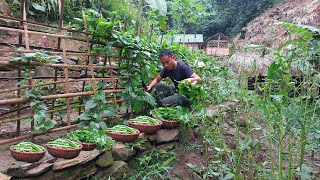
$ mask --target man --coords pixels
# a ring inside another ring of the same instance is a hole
[[[178,106],[178,105],[187,107],[190,106],[189,102],[185,96],[178,95],[177,92],[179,81],[188,81],[189,84],[195,82],[201,84],[202,82],[201,78],[195,73],[193,71],[189,65],[181,61],[176,59],[175,55],[169,49],[165,49],[159,54],[159,58],[163,66],[159,74],[156,78],[152,80],[149,86],[147,86],[146,91],[150,91],[154,86],[155,88],[156,98],[158,106]],[[164,84],[159,83],[162,79],[168,77],[169,77],[175,86],[174,88]]]

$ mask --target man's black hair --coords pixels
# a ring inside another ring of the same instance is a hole
[[[159,55],[159,58],[161,58],[165,56],[174,56],[173,52],[172,51],[168,49],[164,49]]]

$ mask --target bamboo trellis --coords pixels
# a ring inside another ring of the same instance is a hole
[[[118,114],[114,118],[127,116],[126,113],[121,114],[118,109],[118,103],[125,101],[116,94],[123,91],[118,81],[123,81],[127,79],[122,77],[117,72],[120,68],[116,65],[111,63],[111,59],[119,62],[121,54],[117,56],[111,56],[107,54],[99,54],[91,52],[93,44],[106,45],[89,38],[93,34],[89,34],[84,13],[83,16],[85,32],[72,30],[63,27],[64,1],[58,0],[59,10],[59,23],[58,27],[53,26],[27,20],[26,7],[26,0],[20,0],[20,18],[16,18],[0,16],[0,19],[14,21],[19,23],[19,28],[12,26],[0,26],[0,31],[5,32],[11,32],[18,33],[19,38],[16,44],[21,47],[24,46],[26,50],[20,50],[12,48],[6,49],[0,49],[0,53],[10,53],[10,55],[18,53],[32,53],[37,51],[30,48],[36,47],[30,40],[30,35],[39,35],[58,39],[58,43],[56,48],[43,47],[52,55],[60,55],[62,58],[62,64],[42,62],[34,62],[10,61],[4,58],[0,58],[0,67],[13,68],[12,72],[17,72],[18,77],[1,77],[0,81],[19,81],[23,80],[23,73],[24,66],[30,66],[31,68],[42,67],[55,72],[54,75],[42,76],[32,76],[28,81],[28,85],[18,85],[0,90],[0,96],[5,93],[16,93],[16,98],[4,99],[0,99],[0,107],[12,105],[17,105],[14,109],[7,113],[0,113],[0,128],[3,124],[16,122],[16,131],[10,132],[9,133],[17,135],[13,138],[0,141],[0,145],[9,143],[25,139],[33,139],[35,135],[31,133],[25,135],[21,135],[21,120],[32,117],[34,112],[27,103],[31,100],[23,97],[23,90],[30,89],[48,87],[52,88],[51,94],[43,95],[40,99],[51,107],[46,111],[47,115],[51,113],[50,119],[54,119],[54,112],[66,111],[66,125],[49,130],[48,133],[68,130],[77,127],[77,124],[71,124],[71,117],[70,112],[74,109],[79,109],[79,113],[84,112],[84,105],[80,103],[72,104],[70,99],[93,95],[96,93],[94,88],[92,92],[85,92],[84,87],[87,81],[95,88],[97,81],[105,81],[111,83],[111,87],[103,89],[107,94],[108,99],[107,103],[114,104]],[[78,50],[68,50],[66,46],[66,40],[72,40],[86,47],[87,51],[85,52]],[[28,28],[29,23],[34,27],[44,27],[50,29],[57,29],[57,33],[45,32]],[[85,62],[77,61],[76,64],[70,64],[68,60],[68,56],[74,56],[85,57]],[[107,59],[110,64],[103,63],[103,65],[93,63],[93,57],[98,57]],[[82,88],[81,92],[72,92],[72,83],[78,83],[82,81]],[[55,99],[62,98],[66,99],[66,106],[55,105]],[[54,81],[37,84],[34,83],[39,79],[48,79]],[[82,34],[81,37],[74,37],[64,32],[70,32]],[[79,70],[85,71],[85,77],[80,77]],[[70,75],[70,71],[76,71],[79,76]],[[102,76],[94,73],[97,70],[103,71]],[[61,93],[62,89],[57,85],[64,85],[63,93]],[[35,122],[31,121],[31,131]],[[88,69],[91,76],[87,77]],[[1,43],[2,46],[7,43]],[[102,120],[108,120],[106,117]],[[27,113],[23,112],[27,109]]]

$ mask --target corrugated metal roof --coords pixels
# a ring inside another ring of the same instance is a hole
[[[203,34],[177,34],[172,37],[169,37],[168,40],[169,42],[184,43],[202,43],[203,41]]]

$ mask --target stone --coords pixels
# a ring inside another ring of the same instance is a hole
[[[179,138],[179,130],[177,129],[161,129],[157,131],[156,134],[150,135],[149,138],[150,141],[153,141],[157,144],[165,142],[169,142],[178,140]]]
[[[129,170],[128,164],[123,161],[114,161],[114,162],[111,167],[107,168],[108,169],[103,169],[99,171],[94,176],[100,180],[109,180],[111,176],[112,177],[119,179],[126,173],[128,174]]]
[[[75,180],[86,179],[92,175],[96,173],[97,169],[96,166],[95,161],[92,161],[88,162],[84,165],[78,165],[67,168],[65,168],[61,170],[55,171],[51,170],[46,173],[41,175],[42,176],[30,177],[26,179],[30,180],[55,180],[59,179],[63,180],[66,179],[70,180],[69,179]]]
[[[218,106],[221,108],[225,110],[226,111],[230,111],[235,110],[237,106],[238,106],[240,102],[239,100],[234,100],[236,101],[224,101]]]
[[[12,165],[14,166],[12,166],[5,171],[7,172],[3,172],[6,174],[10,176],[17,177],[24,177],[27,171],[33,168],[39,166],[37,165],[41,164],[41,162],[29,163],[24,163],[18,162],[14,164]]]
[[[3,180],[10,180],[11,178],[12,177],[1,173],[0,174],[0,179]]]
[[[63,159],[58,159],[54,164],[52,168],[54,171],[63,169],[71,167],[76,165],[80,165],[85,164],[90,161],[97,157],[100,154],[98,150],[94,149],[96,150],[88,151],[81,151],[80,155],[77,157],[76,158],[67,160]]]
[[[125,145],[126,144],[121,143],[117,143],[117,144],[113,146],[111,151],[112,153],[113,158],[114,156],[114,160],[118,161],[120,160],[124,161],[128,160],[132,157],[136,155],[136,150]]]
[[[178,144],[178,142],[170,142],[168,143],[163,144],[161,145],[155,147],[160,150],[169,151],[175,148]]]
[[[20,162],[18,161],[12,164],[12,166],[7,169],[4,173],[10,176],[15,177],[24,177],[28,175],[28,171],[38,167],[39,166],[41,166],[43,164],[52,164],[54,162],[55,158],[49,157],[45,157],[48,158],[44,161],[42,161],[31,163]]]
[[[151,141],[146,141],[140,145],[134,147],[138,152],[142,152],[150,150],[152,147],[152,146],[150,142]]]
[[[73,111],[74,112],[70,112],[70,119],[71,123],[77,122],[78,120],[79,112]],[[67,115],[66,113],[63,117],[62,121],[63,123],[67,123]]]
[[[112,165],[114,161],[114,157],[113,159],[111,151],[107,151],[100,156],[99,157],[96,162],[97,165],[101,167],[107,167]]]
[[[11,16],[12,14],[12,10],[10,6],[11,5],[7,5],[9,4],[4,0],[0,0],[0,12],[5,16]]]
[[[43,163],[38,166],[32,169],[28,170],[25,174],[26,177],[31,176],[37,176],[50,170],[53,164],[54,163]]]
[[[195,138],[194,134],[193,129],[183,126],[180,126],[179,130],[182,135],[180,136],[179,141],[180,143],[184,145],[188,144],[194,140]]]
[[[228,135],[237,136],[237,129],[235,128],[230,128],[227,132]],[[246,136],[243,132],[239,131],[239,134],[242,139],[245,139],[246,137]]]
[[[224,134],[227,133],[230,128],[230,126],[226,123],[225,123],[220,126],[220,127],[222,131]]]

